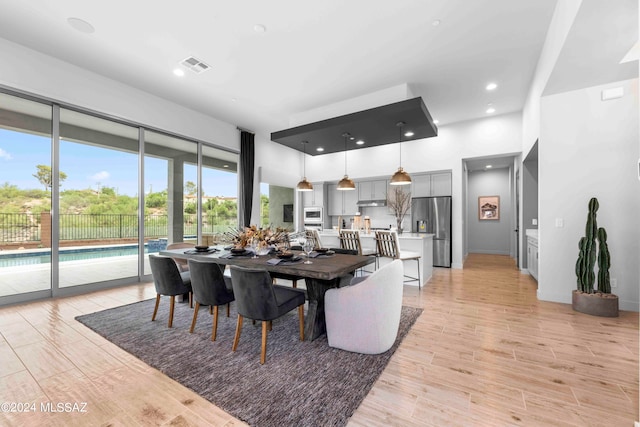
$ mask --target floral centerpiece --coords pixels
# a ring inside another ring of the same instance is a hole
[[[278,227],[275,230],[270,227],[264,228],[259,228],[255,225],[251,225],[250,227],[245,227],[244,230],[232,230],[224,234],[227,238],[236,248],[240,249],[251,245],[253,241],[256,245],[256,249],[259,253],[268,250],[273,247],[280,247],[287,244],[289,240],[288,231],[287,229]]]

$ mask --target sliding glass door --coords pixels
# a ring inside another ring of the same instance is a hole
[[[34,299],[45,291],[47,296],[51,288],[51,179],[52,175],[51,150],[52,106],[0,93],[0,297],[30,293],[34,293]]]
[[[139,145],[138,128],[62,108],[60,114],[60,133],[59,156],[60,160],[59,223],[59,288],[133,277],[138,277],[138,167]]]

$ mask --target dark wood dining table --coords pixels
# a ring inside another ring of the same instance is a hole
[[[304,277],[306,286],[308,301],[308,308],[305,320],[305,336],[307,340],[312,341],[326,332],[326,327],[324,309],[324,294],[328,289],[339,287],[341,279],[352,274],[358,269],[375,261],[373,257],[337,253],[329,255],[319,255],[311,259],[312,264],[304,264],[305,255],[301,252],[294,251],[294,255],[300,255],[303,259],[294,263],[283,260],[276,264],[269,264],[269,259],[278,259],[275,254],[263,255],[253,259],[250,255],[232,256],[230,252],[221,247],[212,247],[210,252],[201,253],[193,250],[177,249],[159,251],[161,255],[182,259],[194,259],[213,262],[225,265],[235,265],[250,268],[257,268],[282,275]]]

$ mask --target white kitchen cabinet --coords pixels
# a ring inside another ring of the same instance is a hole
[[[412,180],[411,187],[411,197],[429,197],[431,194],[431,183],[430,174],[415,174],[411,176]]]
[[[538,241],[536,238],[529,236],[527,239],[527,267],[529,272],[531,276],[538,280]]]
[[[442,173],[436,173],[430,174],[431,192],[431,196],[435,197],[438,196],[450,196],[452,193],[452,178],[450,172],[444,172]]]
[[[323,183],[312,183],[313,187],[313,191],[302,192],[303,207],[324,207],[324,203],[323,198],[324,194],[323,187]]]
[[[425,197],[448,196],[452,195],[452,183],[451,172],[439,172],[437,173],[419,174],[411,175],[412,181],[411,189],[412,197]]]
[[[337,190],[337,184],[330,184],[327,186],[328,196],[328,212],[329,216],[350,215],[354,215],[358,210],[357,206],[358,196],[358,185],[356,185],[356,190],[345,191]]]
[[[375,180],[373,181],[364,181],[358,182],[357,186],[358,190],[358,200],[385,200],[387,195],[387,188],[388,180]]]

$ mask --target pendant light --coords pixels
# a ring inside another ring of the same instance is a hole
[[[303,192],[313,191],[313,187],[311,183],[307,180],[306,175],[306,145],[309,141],[302,141],[303,147],[303,178],[297,185],[297,190]]]
[[[401,121],[395,124],[400,128],[400,137],[399,141],[400,151],[400,165],[397,171],[392,176],[389,185],[406,185],[411,184],[411,178],[409,174],[405,171],[403,169],[401,165],[402,157],[402,142],[403,128],[405,123]]]
[[[345,174],[343,178],[338,182],[337,190],[341,190],[346,191],[351,190],[355,190],[355,185],[354,181],[349,178],[347,174],[347,140],[351,135],[348,133],[343,133],[345,148]]]

